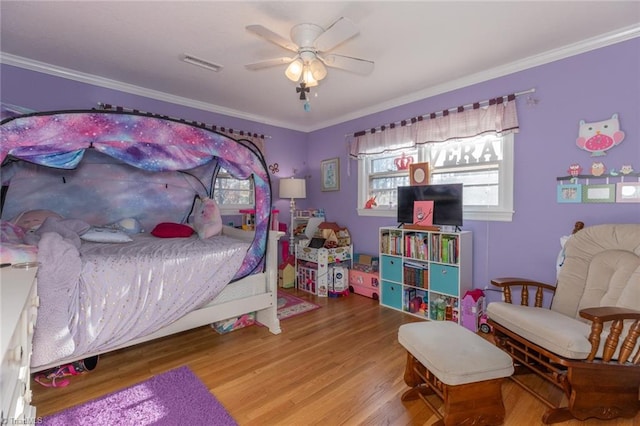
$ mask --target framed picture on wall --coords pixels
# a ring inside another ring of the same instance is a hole
[[[335,158],[327,159],[321,161],[321,191],[340,191],[340,175],[339,158],[337,157]]]
[[[616,191],[615,184],[599,184],[593,185],[582,185],[582,203],[614,203],[615,201]]]
[[[616,202],[621,203],[640,203],[640,182],[620,182],[616,184]]]
[[[582,203],[582,184],[563,184],[557,186],[557,203]]]
[[[429,162],[424,162],[422,163],[409,164],[409,172],[410,184],[411,186],[418,185],[425,185],[429,184]]]

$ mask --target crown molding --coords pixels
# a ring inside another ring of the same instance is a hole
[[[314,131],[390,109],[462,88],[517,72],[563,59],[635,38],[640,36],[640,25],[634,25],[578,42],[532,56],[498,67],[494,68],[422,90],[414,92],[410,96],[399,97],[380,104],[345,115],[336,120],[320,123],[307,131]]]
[[[122,82],[42,62],[6,53],[0,51],[0,62],[5,64],[76,81],[140,96],[202,110],[273,126],[306,132],[305,128],[295,128],[288,122],[269,121],[262,117],[208,103],[195,100]]]
[[[173,95],[166,93],[61,67],[17,56],[0,51],[0,62],[5,64],[98,86],[184,106],[269,125],[307,133],[311,132],[424,99],[531,68],[632,39],[640,36],[640,25],[634,25],[587,39],[504,65],[419,91],[407,96],[395,98],[368,108],[352,112],[337,119],[324,122],[312,126],[302,127],[295,123],[272,121],[262,117],[208,103]]]

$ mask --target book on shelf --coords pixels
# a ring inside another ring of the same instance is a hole
[[[418,263],[409,261],[405,261],[403,266],[404,280],[404,284],[412,286],[422,288],[428,288],[428,264],[424,263]]]
[[[421,233],[410,233],[405,235],[404,248],[405,246],[405,257],[408,257],[416,259],[427,260],[428,242],[427,234]]]
[[[401,233],[392,231],[381,234],[380,240],[381,252],[386,254],[397,255],[402,255],[403,244]]]
[[[459,250],[459,239],[457,235],[447,235],[433,234],[431,240],[431,248],[430,255],[432,261],[455,264],[458,264]]]

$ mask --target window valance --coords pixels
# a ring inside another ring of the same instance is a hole
[[[488,133],[497,133],[518,132],[518,127],[515,94],[505,96],[453,109],[421,116],[369,130],[355,133],[350,142],[350,155],[354,157],[377,154],[394,150],[415,148],[419,144],[443,142],[453,139],[458,139],[472,137]],[[486,102],[486,106],[480,106]]]

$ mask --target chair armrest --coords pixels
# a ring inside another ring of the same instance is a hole
[[[500,278],[491,279],[491,284],[492,284],[503,289],[504,297],[506,303],[512,303],[511,287],[521,287],[521,305],[525,306],[529,306],[529,287],[536,287],[535,300],[535,307],[542,307],[544,290],[546,290],[555,293],[556,288],[554,286],[540,282],[518,277],[504,277]]]
[[[611,322],[609,333],[605,341],[602,359],[605,362],[610,362],[616,351],[620,346],[620,351],[618,355],[618,363],[624,364],[631,357],[630,361],[634,364],[640,364],[640,348],[633,357],[632,353],[636,346],[640,333],[640,312],[632,309],[616,307],[594,307],[583,309],[579,312],[580,316],[592,322],[589,340],[591,344],[591,351],[587,359],[593,361],[599,348],[601,337],[605,323]],[[632,321],[627,333],[621,343],[620,340],[624,325],[625,320]]]

